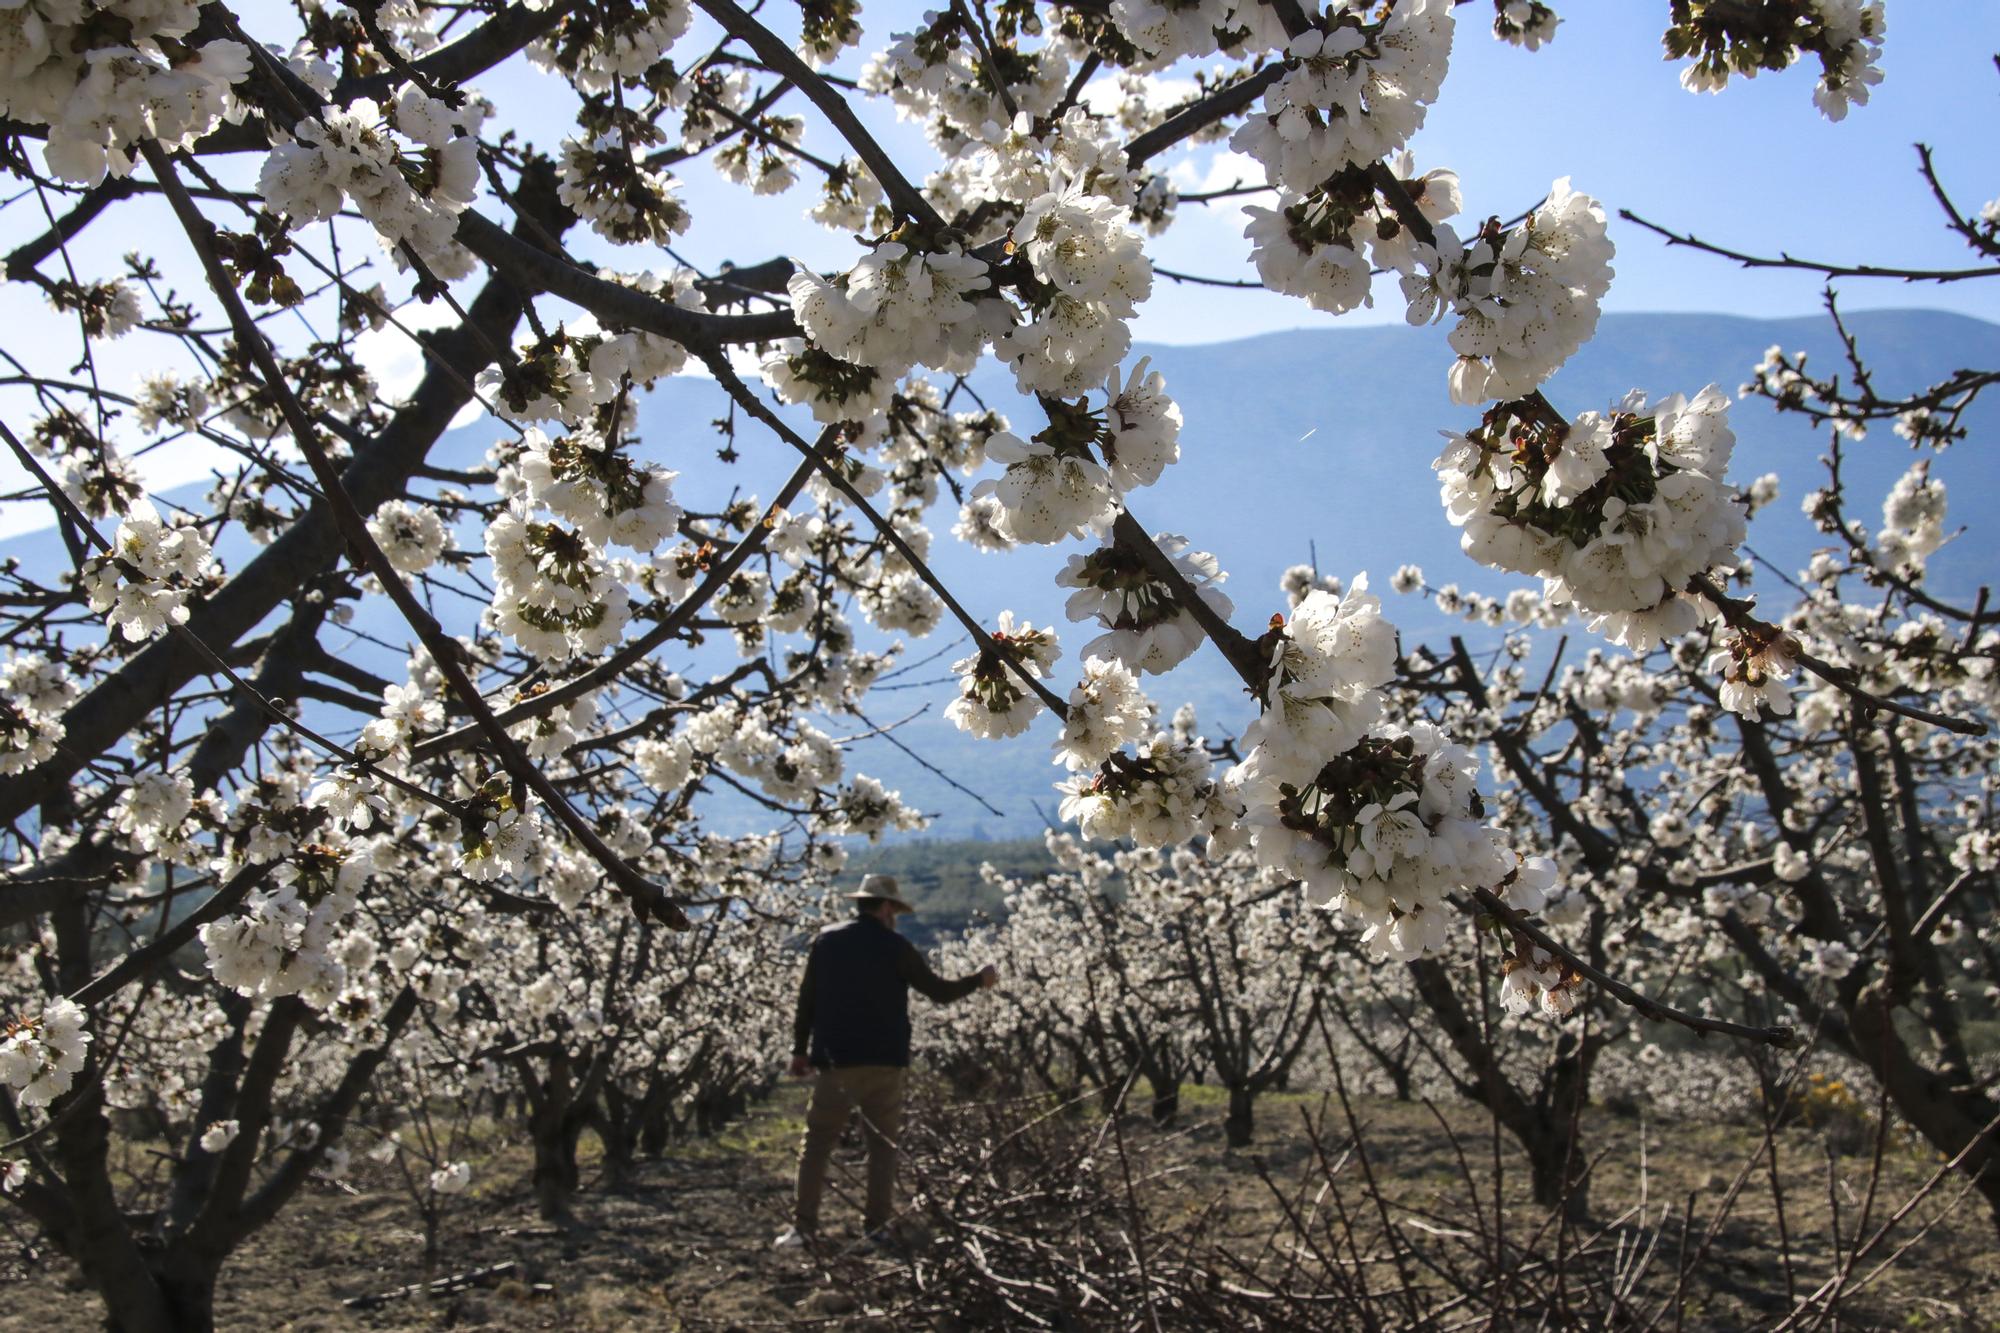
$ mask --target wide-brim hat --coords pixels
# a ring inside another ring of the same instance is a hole
[[[864,876],[858,889],[847,893],[846,897],[852,900],[876,900],[885,901],[893,905],[899,913],[915,913],[915,907],[901,897],[898,882],[893,876],[882,874],[869,874]]]

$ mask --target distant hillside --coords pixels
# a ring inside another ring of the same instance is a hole
[[[1374,327],[1273,334],[1226,344],[1135,348],[1161,371],[1185,415],[1181,461],[1156,486],[1133,496],[1134,513],[1153,530],[1185,533],[1221,558],[1241,626],[1256,626],[1282,606],[1275,584],[1280,571],[1317,553],[1319,568],[1346,578],[1368,570],[1409,643],[1438,637],[1460,627],[1420,600],[1387,596],[1388,577],[1400,562],[1420,563],[1431,580],[1496,594],[1518,584],[1467,561],[1438,503],[1431,467],[1444,427],[1469,424],[1477,414],[1449,403],[1444,380],[1450,355],[1437,328]],[[856,747],[850,766],[877,776],[934,815],[932,839],[1012,839],[1038,833],[1055,808],[1050,720],[1013,743],[978,743],[943,722],[951,663],[965,648],[949,621],[928,640],[909,645],[912,668],[870,696],[868,721],[837,720],[835,731],[855,732],[899,722],[894,738],[980,794],[978,800],[948,787],[898,748],[876,739]],[[1772,343],[1808,352],[1818,368],[1842,365],[1837,338],[1825,318],[1762,320],[1693,314],[1605,316],[1599,334],[1549,385],[1550,396],[1568,411],[1605,406],[1636,386],[1656,395],[1717,383],[1733,393]],[[642,453],[681,472],[680,493],[706,508],[731,491],[769,498],[796,463],[796,455],[751,425],[734,442],[735,463],[720,462],[717,422],[733,415],[713,381],[684,376],[663,384],[641,404]],[[1075,650],[1096,631],[1066,622],[1053,576],[1077,545],[983,556],[949,537],[957,510],[947,497],[930,516],[934,564],[972,612],[990,622],[1003,608],[1060,630],[1067,651],[1057,677],[1075,670]],[[1823,438],[1753,402],[1739,403],[1731,419],[1740,440],[1731,476],[1741,481],[1778,471],[1785,491],[1752,528],[1752,546],[1781,570],[1801,567],[1818,542],[1797,503],[1818,481]],[[1850,317],[1884,394],[1917,388],[1964,366],[2000,368],[2000,326],[1937,311],[1880,311]],[[1149,690],[1165,709],[1192,700],[1213,735],[1241,727],[1250,705],[1216,653],[1206,649]],[[1963,520],[2000,489],[2000,454],[1991,445],[2000,402],[1986,400],[1968,418],[1975,440],[1944,455],[1934,471],[1950,485],[1954,517]],[[1863,521],[1877,522],[1879,497],[1911,460],[1905,444],[1884,429],[1850,448],[1846,478]],[[1943,590],[1968,599],[1980,584],[2000,584],[1994,531],[1983,529],[1934,557],[1934,576]],[[1035,408],[1014,394],[1007,371],[985,366],[973,387],[1028,434],[1040,426]],[[434,453],[443,468],[475,465],[496,430],[490,421],[453,434]],[[48,530],[9,540],[26,568],[52,569],[68,564],[56,534]],[[357,638],[328,646],[382,674],[401,678],[402,656]],[[400,645],[410,637],[390,608],[375,604],[354,627]],[[718,827],[749,826],[769,817],[745,802],[720,801],[708,808]],[[696,678],[723,667],[731,648],[719,642],[677,660]],[[471,624],[470,604],[446,598],[434,609],[454,629]],[[247,554],[239,538],[221,550],[233,565]],[[468,526],[457,542],[478,552],[481,534]],[[885,852],[857,846],[856,867]],[[200,487],[179,496],[197,504]]]

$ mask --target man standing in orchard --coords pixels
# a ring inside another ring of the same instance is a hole
[[[991,964],[975,974],[954,980],[938,977],[912,942],[896,933],[896,917],[916,910],[900,897],[894,877],[871,873],[849,897],[856,904],[857,916],[820,932],[810,949],[797,1001],[790,1073],[800,1079],[817,1070],[800,1158],[793,1225],[776,1239],[778,1249],[801,1248],[815,1237],[830,1157],[853,1109],[861,1112],[868,1157],[864,1227],[870,1242],[888,1244],[898,1165],[897,1151],[911,1048],[908,996],[912,987],[936,1003],[948,1003],[997,984],[998,972]]]

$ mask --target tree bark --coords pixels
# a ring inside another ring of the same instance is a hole
[[[181,1259],[163,1265],[155,1276],[175,1333],[213,1333],[215,1328],[214,1303],[220,1264],[192,1263]]]
[[[638,1144],[641,1103],[624,1095],[615,1082],[608,1081],[589,1118],[603,1146],[605,1186],[611,1190],[624,1190],[631,1182]]]
[[[1256,1097],[1256,1090],[1246,1084],[1231,1084],[1228,1089],[1228,1109],[1224,1124],[1225,1139],[1230,1147],[1245,1147],[1252,1141],[1254,1129],[1254,1104]]]

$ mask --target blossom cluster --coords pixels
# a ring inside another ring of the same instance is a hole
[[[1085,555],[1072,555],[1056,579],[1058,585],[1074,589],[1066,603],[1066,615],[1073,621],[1097,623],[1105,632],[1082,647],[1081,654],[1119,660],[1138,673],[1162,674],[1190,657],[1205,637],[1191,609],[1184,606],[1174,585],[1154,573],[1137,552],[1113,542]],[[1227,621],[1234,604],[1217,586],[1228,578],[1210,552],[1189,550],[1188,538],[1162,532],[1153,536],[1154,545],[1174,566],[1181,579],[1218,619]]]
[[[1706,668],[1719,679],[1718,696],[1723,707],[1744,717],[1757,718],[1767,709],[1774,715],[1783,716],[1793,712],[1792,692],[1787,683],[1796,669],[1800,646],[1796,638],[1777,629],[1759,627],[1729,635],[1726,640],[1709,658]]]
[[[1015,621],[1012,611],[1002,611],[996,629],[979,651],[952,664],[954,672],[960,679],[960,693],[946,708],[945,717],[957,727],[983,739],[1004,738],[1021,734],[1041,710],[1043,704],[1021,677],[1044,678],[1061,652],[1053,632]]]
[[[1496,37],[1530,51],[1536,50],[1552,40],[1561,20],[1552,8],[1541,0],[1496,0],[1494,30]]]
[[[669,779],[661,790],[671,790],[684,781],[695,758],[755,782],[773,801],[806,802],[841,780],[845,771],[845,756],[837,741],[803,718],[739,705],[707,709],[691,719],[684,737],[689,750],[682,751],[677,741],[666,741],[667,749],[650,754],[654,777]]]
[[[1114,26],[1137,49],[1140,59],[1131,67],[1139,71],[1163,69],[1185,58],[1200,58],[1223,51],[1233,56],[1275,49],[1285,44],[1284,31],[1271,7],[1247,0],[1113,0],[1109,15]]]
[[[1822,70],[1812,100],[1829,120],[1843,120],[1850,105],[1866,105],[1871,90],[1883,77],[1877,62],[1887,26],[1883,0],[1794,0],[1778,11],[1783,26],[1774,25],[1766,15],[1756,14],[1746,22],[1724,13],[1716,17],[1680,6],[1663,40],[1669,58],[1692,57],[1681,77],[1682,86],[1692,92],[1720,92],[1733,74],[1753,78],[1760,69],[1785,69],[1807,53],[1816,56]]]
[[[834,814],[827,824],[828,831],[866,837],[871,842],[878,841],[884,833],[912,831],[923,827],[928,822],[923,814],[903,801],[899,792],[887,789],[879,780],[859,773],[852,781],[840,787],[834,794]]]
[[[528,56],[535,64],[559,74],[584,94],[605,94],[618,82],[641,79],[659,66],[692,22],[692,6],[685,0],[638,0],[599,13],[570,12],[544,37],[528,47]]]
[[[81,284],[66,279],[50,284],[45,293],[51,309],[74,313],[85,336],[91,339],[117,339],[139,326],[144,316],[137,290],[122,279]]]
[[[1219,803],[1218,785],[1211,779],[1212,761],[1203,738],[1195,734],[1193,711],[1185,706],[1175,714],[1172,726],[1135,743],[1130,753],[1117,755],[1094,772],[1079,773],[1059,785],[1061,818],[1075,823],[1084,838],[1109,842],[1128,840],[1143,848],[1163,848],[1185,844],[1229,817]]]
[[[186,775],[150,769],[134,776],[130,785],[121,793],[111,815],[111,823],[129,847],[142,854],[158,857],[164,862],[186,865],[199,864],[203,850],[188,837],[185,822],[196,809],[194,786]]]
[[[949,163],[930,180],[926,193],[944,211],[972,218],[970,238],[983,255],[1000,246],[1008,260],[991,268],[953,241],[927,243],[910,224],[895,230],[853,269],[832,279],[801,272],[790,285],[793,306],[812,341],[839,360],[895,378],[919,361],[940,370],[955,369],[989,345],[1013,367],[1022,392],[1075,395],[1101,383],[1131,347],[1127,322],[1151,290],[1152,267],[1133,228],[1142,204],[1159,221],[1168,209],[1160,188],[1131,169],[1106,121],[1074,106],[1045,124],[1020,107],[1011,118],[973,121],[947,148]],[[1013,290],[1021,306],[1001,297],[995,278]],[[836,221],[854,221],[850,209],[838,209]],[[859,209],[873,195],[865,190],[854,198]]]
[[[987,265],[952,242],[928,249],[916,242],[892,239],[877,244],[848,272],[831,281],[803,268],[791,278],[788,289],[795,314],[814,344],[838,359],[896,379],[918,363],[943,372],[968,372],[985,343],[1009,321],[1004,304],[994,299]]]
[[[1414,276],[1419,256],[1416,241],[1392,205],[1384,201],[1366,172],[1350,167],[1303,192],[1281,188],[1274,207],[1251,205],[1242,210],[1249,219],[1244,235],[1253,242],[1251,258],[1265,287],[1302,298],[1313,308],[1335,314],[1372,305],[1372,279],[1377,268]],[[1435,230],[1462,207],[1456,174],[1441,168],[1417,176],[1411,154],[1399,153],[1391,159],[1390,170],[1421,216]]]
[[[1016,283],[1026,300],[1028,318],[997,341],[996,353],[1013,366],[1018,387],[1025,393],[1073,395],[1097,385],[1131,348],[1128,321],[1151,292],[1153,271],[1139,238],[1130,230],[1131,211],[1079,179],[1051,182],[1050,188],[1027,202],[1011,236],[1017,255],[1031,271],[1033,281]]]
[[[896,390],[895,376],[845,360],[804,339],[779,340],[767,349],[760,366],[763,376],[783,402],[808,404],[815,420],[825,424],[877,422],[886,411]]]
[[[1265,650],[1267,671],[1260,699],[1260,713],[1241,736],[1246,759],[1238,780],[1254,775],[1296,785],[1308,783],[1333,756],[1353,746],[1383,715],[1382,687],[1394,677],[1397,635],[1362,574],[1343,595],[1315,589],[1298,603],[1289,621],[1276,623],[1259,643]]]
[[[357,746],[357,752],[381,756],[393,754],[420,734],[436,729],[444,722],[445,714],[441,698],[443,683],[441,675],[427,654],[420,653],[411,660],[410,678],[402,684],[391,683],[384,688],[378,715],[365,726]]]
[[[558,189],[559,198],[589,224],[594,232],[613,243],[663,245],[686,230],[691,219],[676,194],[672,176],[649,169],[637,148],[627,143],[621,131],[612,128],[587,143],[572,138],[563,144]]]
[[[683,514],[672,493],[673,472],[634,462],[621,443],[585,426],[557,437],[529,429],[502,470],[501,489],[513,499],[485,531],[485,545],[493,561],[495,593],[489,614],[493,625],[536,656],[553,661],[602,653],[619,641],[630,618],[632,564],[611,558],[607,548],[617,545],[649,558],[678,531]]]
[[[1133,221],[1145,220],[1148,227],[1168,209],[1161,192],[1170,188],[1162,178],[1130,165],[1114,120],[1073,105],[1059,117],[1038,120],[1022,110],[1009,122],[988,122],[977,127],[952,150],[946,165],[927,179],[924,192],[941,213],[967,218],[967,237],[977,247],[1023,241],[1014,235],[1031,201],[1069,191],[1131,212]]]
[[[169,428],[190,431],[198,429],[210,406],[206,386],[199,380],[184,380],[170,373],[148,374],[142,378],[135,408],[135,417],[142,431],[154,434]]]
[[[658,467],[635,463],[618,443],[586,428],[553,438],[533,428],[525,433],[517,465],[527,500],[554,513],[594,546],[620,546],[647,557],[678,532],[682,511],[673,499],[672,484],[678,474]]]
[[[239,914],[201,926],[200,935],[215,982],[245,995],[271,997],[295,995],[322,1012],[335,1004],[349,984],[349,962],[371,958],[374,945],[364,931],[357,939],[341,932],[357,906],[361,890],[373,868],[370,847],[316,843],[304,845],[273,870],[274,889],[250,894]]]
[[[1446,948],[1453,916],[1446,895],[1469,886],[1498,886],[1512,869],[1511,853],[1495,830],[1479,822],[1478,758],[1429,725],[1406,729],[1376,728],[1330,756],[1308,779],[1294,783],[1255,753],[1227,777],[1230,786],[1246,807],[1245,820],[1258,861],[1302,880],[1312,901],[1337,907],[1364,925],[1362,940],[1377,956],[1405,960]]]
[[[0,1042],[0,1084],[13,1092],[22,1106],[44,1106],[70,1089],[78,1072],[83,1068],[92,1036],[88,1028],[88,1014],[73,1001],[60,996],[46,1003],[37,1015],[9,1023]]]
[[[463,823],[454,856],[454,869],[473,882],[490,882],[504,878],[522,879],[548,854],[542,822],[535,809],[517,802],[505,778],[488,779],[478,790]]]
[[[1602,206],[1563,178],[1554,183],[1547,198],[1520,225],[1504,230],[1494,221],[1481,228],[1468,244],[1447,226],[1435,230],[1435,244],[1415,246],[1413,270],[1402,278],[1410,322],[1420,324],[1452,314],[1457,319],[1447,339],[1458,356],[1448,378],[1454,402],[1469,405],[1522,396],[1537,388],[1595,333],[1602,299],[1610,287],[1613,251]]]
[[[1901,476],[1883,500],[1883,525],[1876,539],[1876,558],[1881,568],[1907,579],[1921,573],[1927,560],[1947,541],[1946,529],[1947,497],[1944,482],[1930,475],[1929,460],[1920,460]]]
[[[475,379],[475,386],[498,417],[516,423],[557,422],[577,427],[606,412],[633,388],[644,388],[680,370],[687,360],[686,348],[660,335],[634,330],[605,330],[588,317],[523,341],[509,364],[486,366]],[[597,275],[687,309],[702,310],[703,300],[689,271],[624,273],[605,270]]]
[[[1056,759],[1072,772],[1088,772],[1105,763],[1124,746],[1149,734],[1155,711],[1132,670],[1119,660],[1088,657],[1083,662],[1082,677],[1067,698],[1063,729],[1055,745]]]
[[[79,692],[69,674],[42,654],[11,652],[0,670],[0,776],[25,771],[53,756],[65,732],[62,714]]]
[[[432,567],[443,553],[449,534],[442,518],[434,506],[390,499],[379,506],[368,522],[369,532],[393,568],[404,575],[420,574]]]
[[[151,503],[143,499],[133,502],[117,529],[108,554],[90,557],[80,577],[92,607],[127,641],[142,641],[169,624],[184,624],[189,617],[188,600],[214,572],[209,542],[196,525],[165,522]]]
[[[493,626],[539,658],[555,662],[601,654],[619,642],[630,617],[631,591],[602,550],[574,529],[538,519],[526,505],[517,504],[502,512],[487,529],[485,539],[496,587],[489,613]]]
[[[1154,483],[1179,456],[1180,409],[1166,393],[1163,377],[1143,358],[1127,376],[1114,372],[1103,386],[1104,406],[1099,413],[1085,399],[1072,403],[1044,400],[1051,424],[1028,441],[1005,431],[990,436],[983,452],[1005,470],[974,487],[972,505],[991,503],[990,517],[1000,543],[1051,544],[1089,532],[1102,533],[1113,523],[1125,494]]]
[[[893,219],[883,204],[884,196],[881,186],[862,164],[851,159],[844,159],[837,164],[838,170],[825,178],[820,199],[808,211],[808,216],[819,225],[833,230],[857,233],[887,231],[893,224]]]
[[[189,43],[200,23],[201,6],[193,0],[23,0],[0,9],[0,112],[17,121],[49,127],[43,159],[54,176],[81,185],[98,185],[108,174],[123,177],[131,171],[139,144],[150,139],[170,151],[191,145],[225,118],[242,114],[229,91],[250,73],[251,53],[243,43],[226,39]]]
[[[1222,802],[1236,813],[1236,828],[1217,828],[1217,847],[1247,838],[1260,864],[1301,881],[1314,903],[1335,905],[1364,924],[1363,941],[1379,956],[1406,959],[1445,947],[1450,918],[1445,895],[1467,886],[1499,887],[1513,867],[1498,831],[1479,823],[1478,758],[1426,722],[1400,728],[1384,722],[1384,688],[1396,674],[1396,634],[1361,576],[1342,594],[1315,587],[1298,601],[1288,622],[1278,618],[1259,644],[1267,664],[1260,714],[1238,741],[1244,757],[1222,777]]]
[[[1262,162],[1272,183],[1301,197],[1346,168],[1367,165],[1401,149],[1422,125],[1429,104],[1437,97],[1448,68],[1454,27],[1451,0],[1403,0],[1386,8],[1357,0],[1339,0],[1286,46],[1287,72],[1266,90],[1260,108],[1235,133],[1230,146]]]
[[[872,56],[861,71],[862,90],[891,99],[901,117],[923,123],[932,144],[947,153],[975,138],[984,125],[1006,125],[1011,118],[1007,103],[980,66],[978,52],[958,37],[958,15],[950,10],[925,14],[923,28],[894,36],[890,44]],[[1005,75],[1006,94],[1016,112],[1035,117],[1050,116],[1062,98],[1070,73],[1067,47],[1053,43],[1041,50],[1017,50]]]
[[[1561,960],[1545,951],[1531,947],[1520,955],[1511,955],[1503,961],[1503,978],[1500,996],[1503,1005],[1508,1011],[1519,1014],[1539,1012],[1551,1018],[1562,1018],[1575,1010],[1577,984],[1582,978]]]
[[[469,97],[456,107],[407,84],[387,109],[364,97],[299,119],[267,157],[258,180],[267,207],[296,225],[330,219],[350,202],[370,222],[400,268],[412,254],[437,277],[464,277],[474,269],[474,257],[455,238],[459,214],[476,199],[480,181],[477,134],[486,105]]]
[[[1688,588],[1696,577],[1729,571],[1745,532],[1744,505],[1723,480],[1734,445],[1726,397],[1711,385],[1690,400],[1681,394],[1650,402],[1637,390],[1610,412],[1588,412],[1568,423],[1535,400],[1498,405],[1469,433],[1452,436],[1436,462],[1444,505],[1468,555],[1492,568],[1540,576],[1550,601],[1572,603],[1613,641],[1640,650],[1690,630],[1704,618],[1704,605]]]
[[[804,132],[804,121],[799,117],[767,114],[754,120],[755,132],[745,134],[714,152],[710,159],[719,176],[735,184],[746,186],[756,195],[777,195],[797,184],[796,153],[787,149],[795,149]]]

